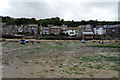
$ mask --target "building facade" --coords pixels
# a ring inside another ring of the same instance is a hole
[[[102,35],[106,33],[105,25],[98,25],[100,26],[96,26],[94,29],[94,34],[97,35]]]
[[[50,28],[50,34],[59,35],[61,32],[61,27],[55,26],[51,27]]]
[[[110,38],[111,39],[120,39],[120,25],[108,25],[108,27],[106,29],[106,37]]]

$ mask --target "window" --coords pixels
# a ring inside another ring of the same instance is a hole
[[[115,29],[113,29],[112,32],[115,32]]]
[[[74,32],[70,32],[70,34],[74,34]]]

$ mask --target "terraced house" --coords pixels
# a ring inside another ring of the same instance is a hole
[[[67,34],[68,29],[67,25],[62,25],[61,28],[61,33],[65,35]]]
[[[36,35],[52,35],[50,34],[56,35],[60,35],[62,34],[66,35],[65,34],[72,37],[75,37],[83,39],[104,39],[102,38],[107,39],[120,39],[120,25],[99,25],[94,28],[93,27],[92,25],[80,25],[77,27],[68,27],[65,25],[60,26],[48,25],[48,27],[46,27],[36,24],[31,24],[27,25],[20,25],[18,26],[14,25],[6,26],[2,26],[2,36],[7,36],[7,37],[11,36],[22,35],[18,33],[21,33],[25,35],[31,36]]]
[[[111,39],[120,39],[120,25],[108,25],[108,27],[106,27],[106,38]]]
[[[50,28],[50,34],[59,35],[61,32],[61,27],[55,26],[51,27]]]
[[[26,32],[32,35],[37,34],[38,34],[38,25],[36,24],[29,24],[27,28]]]
[[[26,33],[28,28],[27,25],[19,25],[21,26],[17,26],[17,33]]]
[[[81,25],[77,27],[81,30],[82,38],[83,39],[93,39],[94,34],[92,25]]]
[[[49,34],[50,34],[50,28],[48,27],[43,27],[43,32],[42,30],[43,33],[41,34],[46,34],[44,35]]]
[[[95,27],[94,30],[94,34],[97,35],[102,35],[106,33],[106,29],[107,25],[99,25]]]
[[[15,30],[13,30],[13,26],[2,26],[2,36],[10,37],[15,35],[14,34]]]
[[[77,33],[78,35],[78,28],[74,27],[69,27],[67,31],[67,34],[70,36],[76,36]]]

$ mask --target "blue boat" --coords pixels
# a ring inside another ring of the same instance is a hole
[[[85,40],[80,41],[83,43],[84,43],[87,41]]]
[[[26,40],[26,43],[29,43],[29,40]]]
[[[20,43],[21,44],[25,44],[25,40],[22,40],[21,38]]]

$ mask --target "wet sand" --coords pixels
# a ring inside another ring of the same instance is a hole
[[[66,41],[60,42],[52,42],[44,41],[40,43],[30,44],[20,44],[17,42],[11,42],[3,45],[3,49],[2,50],[3,52],[2,57],[3,55],[2,61],[3,65],[2,74],[3,78],[115,78],[113,77],[118,78],[118,71],[115,70],[116,66],[117,66],[116,61],[110,59],[112,61],[106,61],[110,58],[114,58],[113,59],[118,57],[118,52],[115,52],[119,49],[117,48],[111,48],[91,47],[87,47],[87,45],[95,45],[100,43],[88,43],[84,44],[79,41],[74,41],[70,42]],[[96,59],[96,58],[100,58],[101,59]],[[108,44],[110,43],[106,43],[104,44]]]

